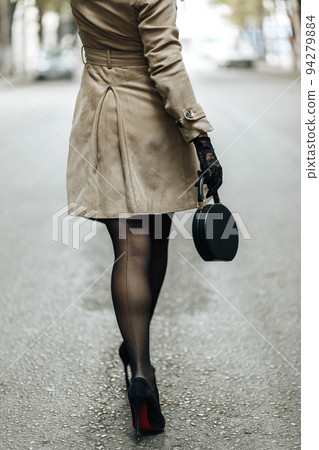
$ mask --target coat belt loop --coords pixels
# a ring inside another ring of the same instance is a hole
[[[107,68],[110,69],[112,68],[111,54],[111,50],[108,48],[106,49],[107,55]]]
[[[87,62],[85,58],[84,60],[84,47],[82,44],[81,51],[81,56],[83,64],[86,65]]]

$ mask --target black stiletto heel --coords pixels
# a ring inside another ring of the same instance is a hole
[[[124,366],[125,376],[125,380],[127,389],[129,388],[130,384],[128,374],[129,357],[124,341],[123,341],[119,348],[119,355],[122,361]]]
[[[142,403],[140,399],[138,398],[136,399],[135,400],[135,413],[136,427],[135,425],[136,431],[136,436],[138,440],[141,436],[140,419],[140,417]]]
[[[132,414],[133,427],[136,429],[136,435],[138,439],[141,437],[142,431],[151,432],[160,432],[164,430],[165,426],[165,420],[161,412],[160,405],[154,392],[147,380],[141,377],[135,377],[133,380],[128,391],[128,396],[130,403]]]
[[[119,348],[119,355],[123,363],[125,375],[125,380],[127,389],[129,388],[130,384],[128,373],[128,366],[130,362],[129,355],[126,348],[125,342],[123,341]],[[152,365],[152,368],[155,375],[155,369]]]

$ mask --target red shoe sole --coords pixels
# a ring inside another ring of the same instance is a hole
[[[147,405],[145,404],[141,406],[140,411],[140,428],[146,430],[156,431],[150,424],[148,420],[147,411]],[[134,427],[136,430],[136,426],[137,418],[136,409],[134,404],[132,404],[133,409],[134,413]]]

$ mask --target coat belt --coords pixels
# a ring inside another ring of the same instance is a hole
[[[81,54],[83,63],[87,64],[106,66],[110,69],[113,67],[140,66],[148,65],[148,62],[143,53],[144,52],[130,52],[118,50],[110,48],[100,49],[95,49],[89,48],[82,46]],[[84,52],[85,54],[85,60],[84,57]]]

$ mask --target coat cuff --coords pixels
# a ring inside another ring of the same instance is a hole
[[[188,143],[199,135],[200,133],[212,131],[214,128],[207,119],[204,111],[200,105],[197,103],[186,108],[182,112],[182,117],[175,121],[184,139]]]

